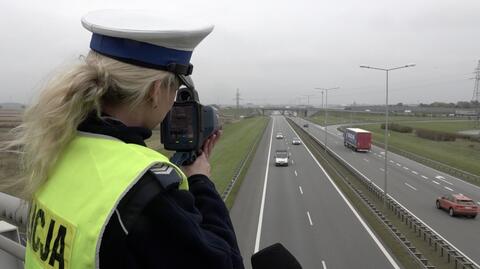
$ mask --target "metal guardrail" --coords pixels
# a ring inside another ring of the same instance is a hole
[[[25,257],[25,247],[17,242],[13,241],[6,237],[2,235],[0,235],[0,249],[13,256],[19,260],[24,261]],[[1,265],[1,260],[0,263]]]
[[[228,185],[222,194],[221,197],[224,201],[226,201],[236,182],[243,170],[246,164],[249,160],[250,159],[252,154],[257,147],[258,144],[262,138],[263,134],[264,134],[266,129],[268,126],[268,122],[266,123],[264,127],[263,131],[259,134],[255,142],[250,149],[243,159],[241,161],[237,167]]]
[[[327,152],[345,166],[349,170],[356,175],[367,188],[371,192],[378,197],[381,201],[385,202],[389,210],[390,210],[403,222],[416,232],[419,237],[423,237],[424,242],[428,241],[429,246],[433,247],[434,251],[438,253],[440,257],[446,257],[448,263],[453,263],[456,268],[480,269],[480,267],[472,260],[467,257],[458,249],[433,230],[421,220],[416,217],[407,209],[392,197],[389,195],[385,198],[383,190],[364,175],[329,148],[327,146]],[[320,145],[324,146],[325,145],[308,131],[308,130],[304,130],[308,135]],[[294,123],[301,128],[295,121]]]
[[[25,201],[16,197],[0,192],[0,217],[4,218],[8,220],[17,226],[26,226],[28,219],[28,203]]]
[[[0,217],[4,219],[17,226],[23,227],[26,226],[28,219],[28,203],[25,201],[13,196],[0,192]],[[23,262],[25,257],[25,247],[21,244],[14,241],[0,234],[0,250]],[[9,264],[8,261],[0,261],[0,265],[5,263]],[[17,268],[15,265],[11,268]]]

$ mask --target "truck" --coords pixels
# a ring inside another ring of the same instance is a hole
[[[351,148],[356,151],[363,151],[367,152],[371,149],[371,145],[372,135],[369,131],[358,128],[346,128],[344,132],[344,146],[348,148]]]

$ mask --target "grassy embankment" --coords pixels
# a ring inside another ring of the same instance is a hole
[[[234,174],[238,166],[254,144],[257,139],[262,133],[266,124],[268,123],[268,117],[254,117],[227,124],[223,126],[223,136],[215,147],[214,152],[210,159],[212,168],[212,179],[214,182],[219,193],[222,193],[228,185]],[[168,155],[172,153],[164,151],[159,142],[160,140],[158,131],[156,131],[152,137],[146,142],[150,147],[165,153]],[[242,174],[235,185],[238,187],[242,180]],[[234,197],[230,197],[227,205],[231,205]],[[235,195],[235,190],[233,190],[231,195]],[[248,164],[247,162],[246,168],[248,168]]]
[[[327,117],[327,125],[364,123],[381,122],[385,122],[385,115],[381,113],[358,112],[344,111],[329,111]],[[442,120],[449,120],[449,118],[441,117],[422,117],[418,116],[390,115],[390,121],[419,121]],[[323,126],[324,124],[324,112],[319,112],[313,116],[308,119],[312,121]]]
[[[480,143],[462,139],[458,139],[452,142],[442,141],[434,141],[417,137],[414,133],[405,134],[391,131],[389,137],[389,145],[394,152],[397,148],[420,156],[431,159],[456,168],[480,176]],[[401,124],[414,128],[418,128],[442,131],[453,132],[475,129],[475,121],[453,121],[451,122],[425,122],[421,123],[407,122]],[[380,125],[366,125],[361,127],[372,132],[374,141],[381,143],[384,141],[384,130],[380,128]]]

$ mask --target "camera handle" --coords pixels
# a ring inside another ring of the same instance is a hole
[[[171,158],[170,157],[170,161],[174,164],[178,166],[190,165],[191,164],[196,160],[197,156],[196,152],[192,151],[188,152],[175,152]]]

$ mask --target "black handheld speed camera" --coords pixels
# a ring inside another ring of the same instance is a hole
[[[166,150],[173,150],[177,152],[171,158],[171,162],[177,165],[188,165],[194,162],[197,157],[201,152],[201,149],[204,143],[209,137],[220,129],[217,110],[211,106],[204,106],[199,101],[198,94],[194,87],[192,80],[187,76],[179,76],[185,87],[180,88],[177,92],[175,103],[164,119],[161,124],[161,142]]]

